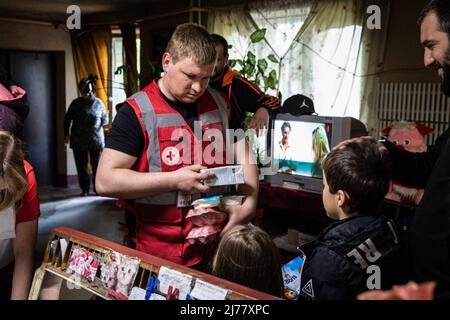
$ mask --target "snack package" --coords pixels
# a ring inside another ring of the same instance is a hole
[[[120,254],[113,251],[111,251],[106,253],[101,266],[101,281],[104,286],[108,289],[114,289],[116,285],[117,281],[117,274],[120,263]]]
[[[188,213],[186,217],[187,220],[192,222],[194,225],[199,227],[207,225],[222,224],[227,218],[227,214],[223,212],[216,210],[212,208],[201,207],[197,209],[191,209]]]
[[[219,207],[219,204],[220,206],[222,196],[213,196],[211,197],[198,199],[192,202],[192,205],[194,209],[203,208],[210,208]]]
[[[304,253],[300,255],[286,264],[282,266],[282,273],[284,288],[284,298],[290,300],[296,300],[300,297],[301,279],[301,275],[305,259]]]
[[[139,269],[140,259],[124,255],[114,251],[109,251],[104,256],[101,268],[101,275],[100,279],[102,283],[107,290],[109,295],[121,300],[127,300],[132,288]]]
[[[199,227],[197,226],[191,229],[186,238],[193,244],[197,240],[201,243],[205,243],[212,238],[217,237],[223,229],[225,226],[225,224],[215,224],[213,225],[207,225]]]
[[[199,199],[193,202],[192,204],[194,208],[189,211],[186,217],[186,219],[194,224],[194,227],[187,236],[191,243],[193,243],[197,240],[204,244],[208,238],[217,236],[221,231],[227,218],[227,214],[223,212],[219,211],[222,196],[214,196],[212,197]]]
[[[68,272],[77,274],[85,278],[90,281],[94,280],[97,270],[99,266],[99,259],[97,255],[80,247],[76,246],[72,250],[71,257],[70,255],[69,261]]]
[[[243,202],[245,198],[245,196],[236,195],[232,195],[230,196],[226,196],[222,197],[220,202],[221,206],[226,206],[241,205]]]
[[[244,179],[244,168],[241,164],[236,166],[227,166],[211,168],[203,169],[199,172],[204,173],[214,173],[216,177],[211,179],[205,180],[204,184],[208,186],[220,186],[242,184],[245,182]]]
[[[118,265],[117,278],[117,282],[113,291],[117,294],[116,297],[128,297],[132,288],[135,279],[137,275],[140,263],[140,259],[129,257],[124,255],[120,255],[120,264]]]

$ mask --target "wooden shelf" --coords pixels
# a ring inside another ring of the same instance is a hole
[[[85,279],[65,271],[68,265],[68,263],[73,246],[79,246],[102,257],[108,252],[115,251],[124,255],[137,258],[141,261],[134,285],[145,290],[149,277],[153,275],[157,276],[160,268],[163,266],[192,276],[194,280],[199,279],[228,290],[227,300],[279,300],[279,298],[214,276],[207,274],[143,252],[138,251],[110,241],[66,227],[58,227],[53,229],[49,238],[42,265],[36,271],[29,297],[31,299],[38,299],[41,285],[46,272],[51,273],[104,299],[111,300],[116,299],[108,295],[106,290],[102,285],[99,278],[99,269],[93,282],[89,282]],[[64,256],[61,255],[60,240],[58,244],[53,255],[50,254],[50,243],[54,238],[61,239],[65,239],[68,244]]]

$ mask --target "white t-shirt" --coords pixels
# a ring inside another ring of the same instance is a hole
[[[279,159],[284,160],[292,160],[292,149],[289,145],[285,148],[280,140],[279,145],[279,150],[278,148],[279,155]]]

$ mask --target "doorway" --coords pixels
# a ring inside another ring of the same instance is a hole
[[[36,52],[0,49],[2,59],[1,63],[6,64],[10,79],[27,91],[27,100],[30,107],[30,111],[24,126],[24,146],[26,158],[33,166],[39,186],[52,186],[56,184],[57,171],[56,162],[56,127],[55,60],[54,53],[44,52]]]

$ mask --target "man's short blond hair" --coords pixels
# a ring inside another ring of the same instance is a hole
[[[191,23],[185,23],[177,26],[168,43],[166,50],[171,56],[174,63],[175,63],[184,58],[190,58],[200,65],[208,65],[216,62],[216,56],[215,43],[213,39],[206,29],[197,24]]]

